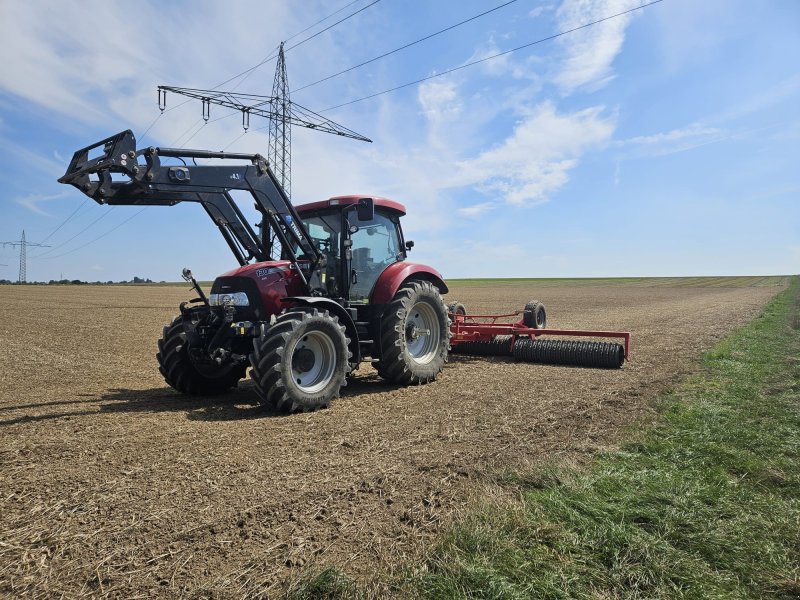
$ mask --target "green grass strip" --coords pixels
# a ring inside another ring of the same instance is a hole
[[[658,402],[662,416],[652,429],[619,450],[599,456],[587,470],[549,468],[508,478],[519,491],[520,501],[510,506],[483,506],[444,537],[423,567],[402,588],[401,594],[432,598],[588,598],[800,598],[800,313],[798,281],[795,277],[790,288],[773,299],[760,317],[725,340],[704,358],[704,370]]]

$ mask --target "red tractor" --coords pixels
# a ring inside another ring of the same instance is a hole
[[[307,411],[327,406],[362,360],[372,362],[383,379],[400,384],[422,384],[435,380],[447,359],[451,325],[441,295],[449,291],[439,272],[429,266],[405,261],[413,242],[404,240],[399,218],[405,214],[404,205],[387,199],[345,196],[295,207],[291,204],[261,155],[148,147],[139,151],[130,129],[76,152],[61,182],[71,184],[102,205],[171,205],[185,201],[199,202],[215,222],[241,266],[217,278],[207,297],[186,268],[183,274],[197,292],[198,298],[180,305],[180,314],[164,330],[156,360],[167,383],[185,394],[217,394],[234,387],[249,372],[261,402],[280,412]],[[262,221],[255,228],[248,223],[231,195],[231,190],[249,190]],[[197,165],[197,159],[238,162],[234,164]],[[162,164],[162,159],[177,159],[180,164]]]

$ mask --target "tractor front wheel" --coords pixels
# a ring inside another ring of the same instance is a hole
[[[376,366],[379,374],[388,381],[401,384],[422,384],[435,380],[446,362],[450,336],[448,314],[438,289],[428,282],[414,281],[402,286],[386,309],[382,318],[380,330],[381,358]]]
[[[214,395],[223,393],[235,386],[246,375],[246,365],[234,364],[216,365],[195,363],[190,354],[182,316],[177,316],[169,326],[164,327],[162,336],[158,343],[159,350],[156,356],[161,374],[169,385],[180,392],[189,395]]]
[[[339,396],[340,388],[345,384],[351,355],[348,349],[349,341],[345,334],[345,328],[339,324],[337,317],[316,309],[291,309],[278,317],[273,325],[262,335],[254,339],[254,349],[250,356],[251,368],[250,374],[261,402],[277,412],[288,413],[300,411],[305,412],[327,407],[333,399]]]

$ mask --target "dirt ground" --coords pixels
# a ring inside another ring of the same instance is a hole
[[[0,595],[37,597],[95,595],[139,597],[282,595],[288,583],[310,565],[334,564],[363,581],[390,576],[417,559],[434,537],[497,474],[517,466],[550,459],[578,461],[614,443],[621,430],[643,415],[653,394],[690,372],[697,355],[733,329],[756,316],[765,302],[785,286],[784,280],[658,281],[476,284],[454,286],[447,300],[459,299],[472,313],[516,310],[533,297],[545,302],[551,327],[631,330],[633,359],[622,370],[609,371],[513,363],[513,359],[454,356],[438,381],[428,386],[397,388],[385,385],[370,367],[362,366],[333,407],[313,414],[274,417],[257,406],[247,381],[232,393],[211,399],[181,397],[162,381],[154,359],[157,337],[189,292],[181,287],[0,286],[0,440]]]

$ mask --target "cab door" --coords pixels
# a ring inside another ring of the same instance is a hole
[[[349,215],[351,248],[349,300],[356,303],[368,301],[371,292],[379,276],[388,266],[404,258],[400,244],[398,218],[376,210],[374,218],[368,221],[358,221],[355,211]]]

